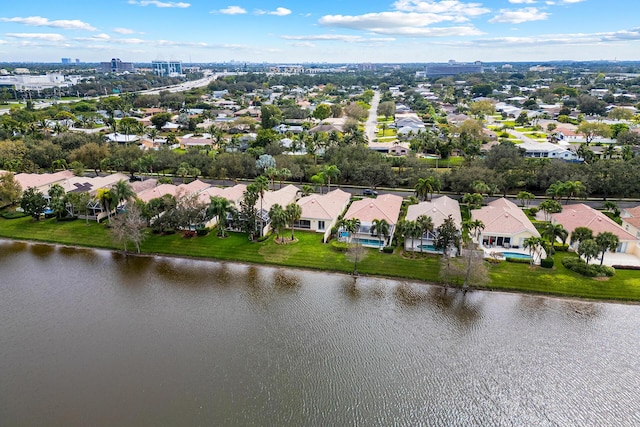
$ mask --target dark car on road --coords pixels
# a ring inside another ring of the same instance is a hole
[[[368,196],[377,196],[378,194],[378,192],[372,189],[364,189],[363,191],[363,195]]]

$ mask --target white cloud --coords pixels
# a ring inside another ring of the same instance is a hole
[[[546,20],[550,14],[533,7],[514,10],[508,9],[500,9],[496,16],[489,20],[490,23],[511,23],[516,24],[533,21]]]
[[[167,2],[155,0],[129,0],[128,4],[143,6],[147,6],[151,5],[160,8],[187,8],[191,6],[191,3],[179,2]]]
[[[325,26],[346,28],[371,32],[379,34],[419,37],[465,36],[483,34],[475,26],[468,24],[460,26],[442,27],[431,27],[435,24],[450,23],[468,23],[470,19],[491,12],[479,3],[464,3],[457,0],[434,1],[430,0],[397,0],[392,6],[397,10],[351,16],[339,15],[326,15],[320,18],[319,23]]]
[[[509,0],[509,3],[516,4],[532,4],[536,3],[536,0]]]
[[[295,36],[285,35],[280,37],[287,40],[310,41],[341,41],[351,43],[378,42],[382,42],[395,41],[395,38],[369,38],[361,36],[355,35],[327,34],[321,34],[317,35],[301,35]]]
[[[279,7],[275,9],[277,10],[270,11],[260,10],[256,10],[255,13],[259,15],[265,15],[263,14],[279,16],[284,16],[288,15],[292,13],[292,11],[286,8],[282,7]]]
[[[221,9],[217,11],[218,13],[230,15],[245,14],[247,13],[247,10],[239,6],[228,6],[227,8]]]
[[[490,12],[490,9],[484,7],[479,3],[465,3],[455,0],[436,1],[430,0],[397,0],[393,5],[396,10],[406,12],[431,13],[464,16],[479,16]]]
[[[50,33],[7,33],[6,36],[11,38],[24,39],[28,39],[43,40],[55,42],[64,41],[65,37],[60,34]]]
[[[30,26],[47,27],[71,30],[79,30],[94,31],[97,29],[89,24],[79,20],[55,20],[51,21],[47,18],[36,16],[31,16],[28,17],[0,18],[0,21],[7,22],[19,23]]]
[[[143,34],[140,32],[138,32],[134,30],[126,28],[119,27],[113,29],[113,32],[120,34],[125,34],[123,35],[132,34]]]

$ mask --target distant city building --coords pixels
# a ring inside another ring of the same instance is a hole
[[[118,58],[112,58],[110,62],[100,62],[100,68],[102,72],[107,73],[113,72],[114,73],[131,72],[135,72],[135,68],[133,63],[129,62],[123,62]],[[79,60],[76,60],[77,63]]]
[[[57,73],[49,73],[45,75],[18,75],[0,76],[0,86],[8,86],[13,87],[17,90],[41,90],[53,88],[66,87],[79,83],[82,77],[78,76],[67,76]]]
[[[274,66],[270,67],[269,71],[272,73],[293,74],[299,74],[304,72],[304,67],[300,65],[277,65],[279,66]]]
[[[13,71],[14,74],[30,74],[30,70],[27,68],[15,68]]]
[[[61,60],[62,64],[69,65],[67,64],[71,64],[71,58],[62,58]]]
[[[368,63],[363,63],[358,65],[358,69],[361,71],[374,71],[377,69],[376,64]]]
[[[174,77],[182,75],[182,65],[181,61],[162,61],[158,60],[156,61],[152,61],[152,66],[154,75],[165,77]]]
[[[460,63],[452,60],[445,64],[431,64],[426,66],[425,73],[427,77],[448,76],[454,76],[460,74],[468,74],[483,73],[484,69],[483,64],[479,61],[472,63]]]
[[[75,58],[75,62],[76,64],[80,64],[80,59],[79,58]]]

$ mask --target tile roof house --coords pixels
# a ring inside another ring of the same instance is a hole
[[[517,147],[525,150],[525,157],[536,158],[541,158],[560,159],[566,161],[575,161],[580,160],[578,155],[573,151],[565,147],[549,142],[523,142],[517,145]]]
[[[263,223],[262,230],[262,235],[266,235],[269,230],[270,220],[268,215],[270,210],[273,205],[278,204],[284,208],[289,204],[295,202],[300,189],[290,184],[275,191],[268,191],[264,193],[264,197],[259,197],[255,205],[258,210],[258,218],[261,218]]]
[[[34,187],[44,194],[47,194],[50,187],[54,184],[62,184],[64,181],[75,177],[72,171],[66,170],[58,172],[42,174],[22,173],[15,174],[15,179],[20,185],[23,190],[25,190],[30,187]]]
[[[525,239],[531,237],[540,237],[540,234],[523,211],[514,203],[504,198],[500,198],[479,209],[471,211],[472,220],[479,220],[484,224],[484,228],[478,237],[478,243],[485,247],[502,247],[509,248],[513,247],[518,248],[522,247]]]
[[[378,238],[371,234],[371,227],[375,219],[380,220],[384,219],[389,225],[389,234],[381,244],[386,246],[391,240],[399,218],[402,201],[402,197],[390,194],[384,194],[374,199],[367,198],[353,202],[346,213],[343,219],[350,219],[357,218],[360,222],[360,227],[354,236],[345,235],[341,231],[341,238],[350,237],[352,242],[358,242],[364,246],[373,247],[380,247],[380,242]]]
[[[640,239],[640,206],[632,208],[628,208],[622,209],[620,217],[622,221],[622,226],[626,231]]]
[[[443,196],[434,199],[409,206],[407,210],[406,221],[415,221],[419,216],[424,215],[431,218],[434,227],[434,231],[425,233],[421,239],[405,238],[405,250],[414,251],[437,252],[434,247],[434,242],[437,237],[436,230],[450,215],[459,231],[462,227],[462,217],[458,201],[447,196]],[[424,247],[420,248],[421,244]]]
[[[586,227],[592,230],[594,236],[602,232],[611,232],[619,238],[620,243],[616,251],[620,253],[635,254],[638,250],[638,237],[616,223],[602,212],[581,203],[564,206],[562,212],[550,215],[552,224],[562,224],[565,229],[570,233],[574,231],[576,227]]]
[[[315,194],[300,198],[297,203],[302,209],[301,219],[294,225],[296,229],[312,230],[320,233],[324,233],[323,242],[327,241],[330,235],[332,228],[337,224],[338,218],[344,211],[348,205],[351,197],[350,194],[339,189],[335,189],[325,195]]]

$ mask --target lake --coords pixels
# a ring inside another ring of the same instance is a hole
[[[640,306],[589,302],[490,292],[462,292],[424,284],[306,271],[195,260],[125,256],[107,251],[71,248],[0,240],[0,425],[125,426],[196,425],[255,426],[414,426],[418,425],[565,426],[640,425]]]

